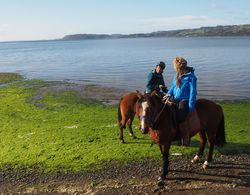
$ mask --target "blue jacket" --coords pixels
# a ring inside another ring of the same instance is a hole
[[[161,74],[156,73],[155,69],[154,71],[153,69],[148,75],[147,83],[146,88],[146,93],[150,93],[155,89],[159,88],[159,85],[161,85],[165,86],[165,81],[164,83],[163,75]]]
[[[186,100],[189,101],[189,111],[191,112],[194,110],[195,106],[197,91],[197,79],[194,73],[194,69],[190,67],[190,71],[184,75],[182,76],[180,85],[179,88],[176,84],[176,79],[177,73],[175,76],[172,82],[172,84],[168,92],[168,93],[175,99],[173,100],[177,102]]]

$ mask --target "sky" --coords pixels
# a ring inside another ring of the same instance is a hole
[[[192,28],[198,28],[202,26],[230,25],[239,24],[250,24],[250,0],[155,0],[0,0],[0,41],[35,40],[57,39],[69,34],[118,34],[144,33],[165,30],[170,30]]]

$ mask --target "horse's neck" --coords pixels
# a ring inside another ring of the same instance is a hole
[[[177,118],[176,120],[177,111],[174,105],[167,105],[167,109],[166,107],[165,112],[166,116],[164,117],[169,117],[169,120],[168,120],[170,127],[171,130],[174,131],[173,134],[176,134],[178,127]]]
[[[157,96],[155,96],[154,99],[154,101],[157,106],[157,111],[159,111],[164,107],[164,103],[163,105],[161,98]]]
[[[169,106],[170,111],[171,119],[173,122],[174,127],[177,128],[177,124],[178,126],[177,121],[176,115],[177,117],[177,112],[176,108],[172,105]]]

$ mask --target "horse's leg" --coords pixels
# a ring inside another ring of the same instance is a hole
[[[206,135],[204,131],[200,131],[199,133],[200,139],[200,145],[198,153],[197,153],[193,159],[193,160],[190,161],[193,163],[197,163],[199,161],[200,157],[202,157],[204,153],[205,146],[207,141]]]
[[[132,124],[134,117],[134,115],[132,115],[128,121],[127,123],[129,131],[130,137],[131,135],[133,139],[136,139],[136,135],[135,137],[133,130],[132,129]]]
[[[124,140],[123,131],[124,127],[122,126],[120,126],[120,141],[121,143],[125,143]]]
[[[123,130],[126,126],[127,121],[128,119],[127,118],[123,116],[122,120],[121,121],[119,129],[120,127],[120,141],[121,143],[125,143],[124,139]]]
[[[214,136],[209,136],[208,134],[208,144],[209,150],[207,158],[208,159],[204,162],[203,167],[204,169],[208,168],[209,161],[210,163],[212,161],[212,157],[214,146]]]
[[[123,108],[125,107],[121,108],[121,116],[119,124],[120,132],[120,141],[121,143],[125,143],[123,133],[123,129],[127,128],[126,127],[126,125],[129,119],[130,114],[128,109],[126,108],[128,107]]]
[[[122,98],[119,104],[118,111],[118,125],[120,130],[120,134],[119,138],[121,143],[124,143],[123,130],[125,128],[125,124],[126,124],[124,112],[126,112],[126,107],[124,107],[121,105],[122,101]]]
[[[163,162],[162,169],[162,173],[158,180],[158,185],[161,186],[159,185],[164,185],[163,181],[166,179],[166,176],[168,173],[169,160],[168,160],[170,145],[168,144],[164,144],[166,145],[160,145],[159,144],[162,155]]]

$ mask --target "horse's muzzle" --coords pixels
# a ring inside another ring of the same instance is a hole
[[[143,134],[147,134],[149,129],[147,128],[149,127],[143,127],[145,128],[141,128],[142,135]]]

